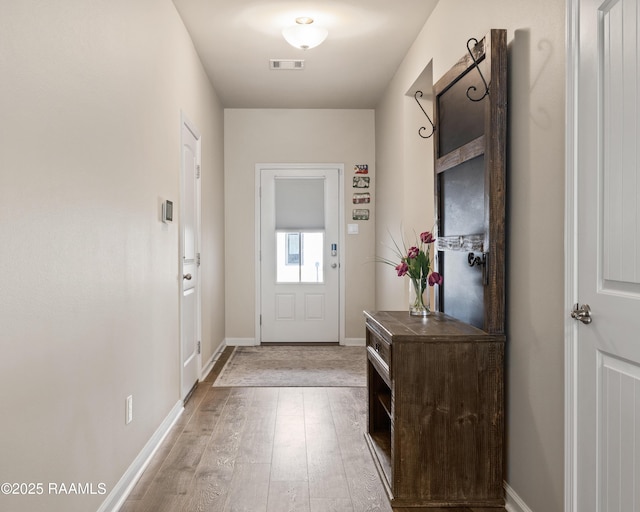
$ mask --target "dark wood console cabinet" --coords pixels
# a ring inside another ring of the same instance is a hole
[[[369,417],[366,438],[393,507],[503,507],[503,444],[504,412],[503,365],[505,336],[498,334],[490,334],[438,311],[425,318],[412,317],[406,312],[365,312],[368,367]]]

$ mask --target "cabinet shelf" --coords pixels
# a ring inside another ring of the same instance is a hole
[[[366,438],[370,451],[376,454],[374,460],[376,464],[378,471],[383,473],[385,477],[383,481],[389,493],[388,484],[391,480],[392,476],[391,442],[391,438],[389,432],[373,432],[366,435]]]
[[[378,400],[382,406],[389,418],[391,418],[391,393],[389,392],[379,392],[377,395]]]

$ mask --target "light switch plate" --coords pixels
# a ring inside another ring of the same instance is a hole
[[[173,220],[173,202],[169,200],[167,200],[163,202],[162,207],[162,221],[165,223],[171,223]]]
[[[347,227],[347,234],[358,234],[359,232],[359,225],[357,224],[348,224]]]

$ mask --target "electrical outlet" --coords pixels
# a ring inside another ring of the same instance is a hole
[[[132,421],[133,417],[133,399],[132,395],[129,395],[126,399],[125,421],[126,424],[128,424]]]

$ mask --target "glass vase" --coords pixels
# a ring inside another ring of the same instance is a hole
[[[426,316],[430,314],[430,299],[429,288],[426,284],[426,279],[422,280],[417,278],[409,278],[409,313],[413,316]]]

